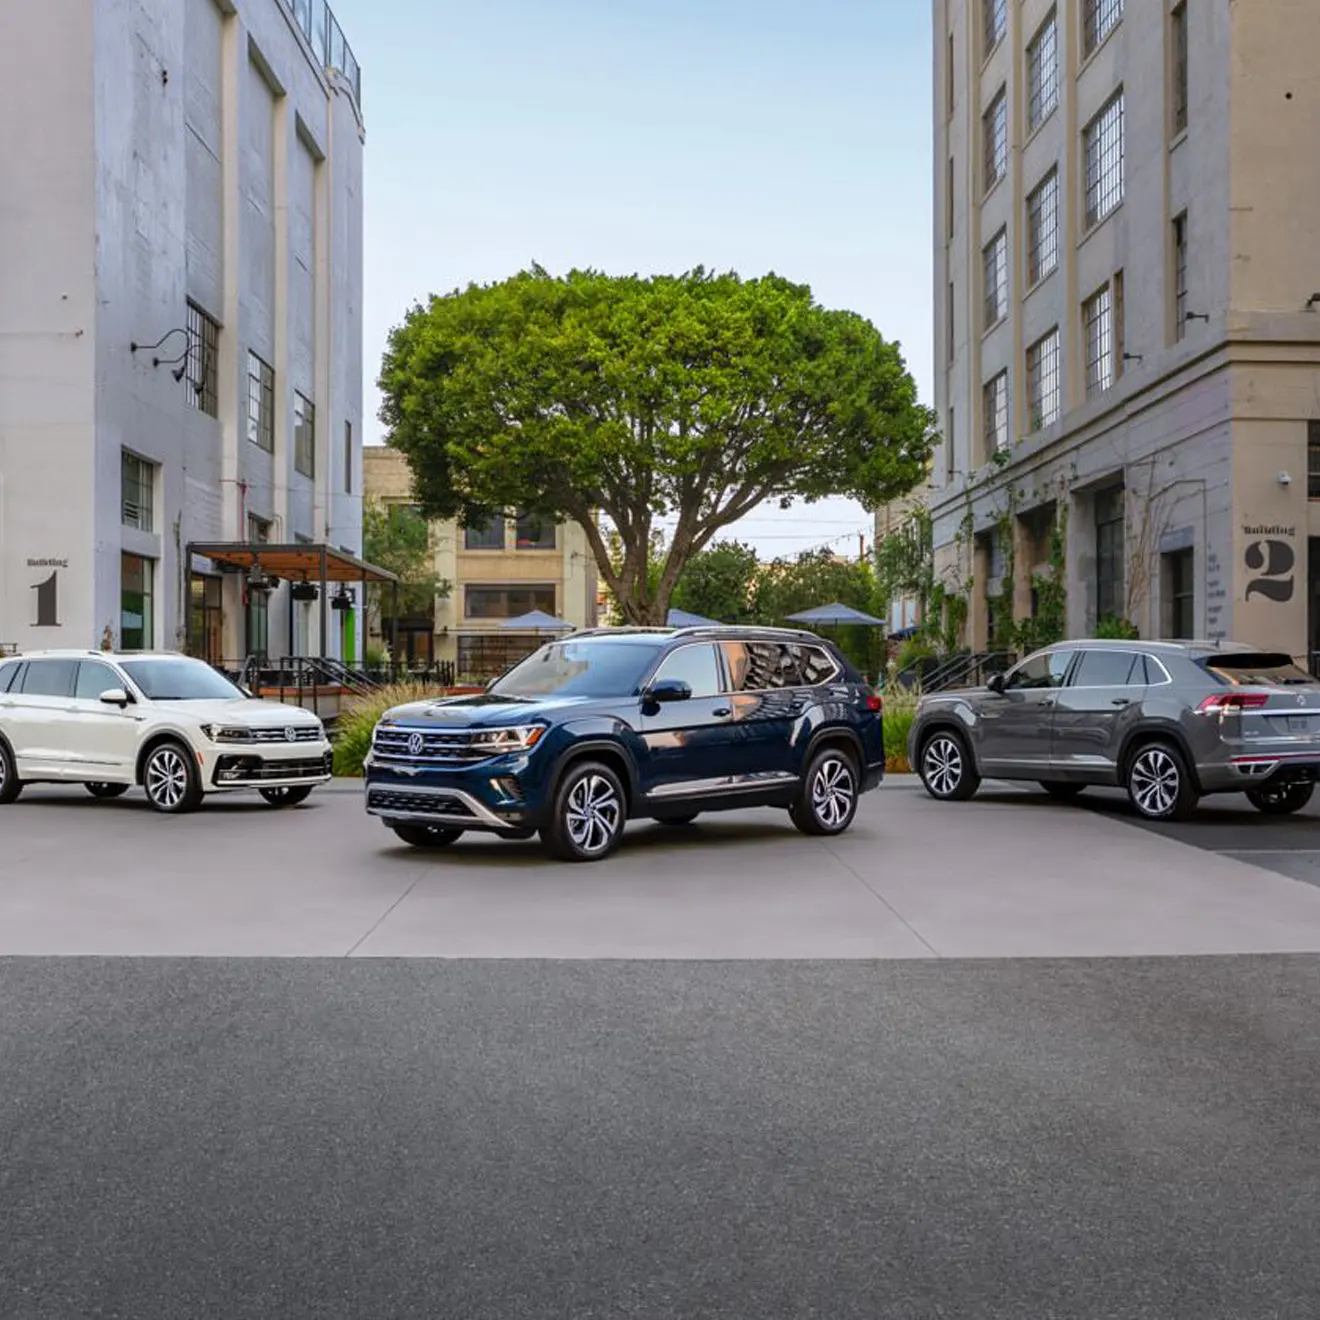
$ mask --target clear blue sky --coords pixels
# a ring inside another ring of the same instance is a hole
[[[377,438],[375,378],[386,334],[413,301],[433,292],[499,279],[537,261],[554,272],[585,265],[616,273],[678,271],[700,264],[750,275],[773,271],[811,286],[821,303],[859,311],[901,344],[925,401],[930,396],[930,16],[928,0],[333,0],[333,7],[362,66],[367,139],[366,228],[366,331],[368,438]],[[846,500],[748,518],[736,531],[770,557],[830,541],[852,552],[869,520]]]

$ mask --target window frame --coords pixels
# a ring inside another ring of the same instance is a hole
[[[1095,498],[1096,617],[1098,621],[1106,617],[1124,617],[1126,609],[1126,541],[1127,527],[1125,490],[1121,485],[1098,491]],[[1112,501],[1115,512],[1105,517],[1100,516],[1104,501]],[[1106,565],[1115,569],[1112,574],[1106,571]]]
[[[1062,385],[1061,336],[1057,325],[1027,347],[1025,355],[1028,399],[1032,434],[1041,431],[1058,421],[1062,414]],[[1049,362],[1043,356],[1047,345],[1050,346]],[[1052,402],[1052,411],[1046,404]]]
[[[1000,324],[1008,317],[1009,305],[1008,236],[1007,226],[1003,226],[984,247],[982,252],[983,270],[983,303],[984,327],[987,332]]]
[[[1058,19],[1057,7],[1052,7],[1029,41],[1026,52],[1027,110],[1027,131],[1034,134],[1057,109],[1059,101]]]
[[[1006,367],[997,373],[983,384],[982,398],[983,418],[983,440],[986,462],[992,460],[997,453],[1009,450],[1011,446],[1008,413],[1008,371]],[[992,389],[996,394],[992,416],[991,395]]]
[[[300,391],[294,390],[294,469],[299,474],[313,480],[316,476],[316,404]]]
[[[1105,281],[1082,305],[1083,340],[1085,348],[1085,386],[1087,399],[1094,398],[1112,388],[1116,377],[1114,362],[1114,311],[1111,281]]]
[[[184,358],[186,395],[191,406],[207,415],[218,419],[218,346],[220,323],[195,301],[189,298],[186,302],[186,327],[187,347]]]
[[[1081,33],[1083,62],[1091,57],[1118,27],[1124,16],[1124,0],[1082,0],[1082,12]]]
[[[1082,171],[1084,232],[1089,233],[1100,226],[1121,207],[1125,198],[1126,175],[1126,121],[1125,88],[1120,85],[1082,129]]]
[[[1009,138],[1007,92],[1007,86],[1002,84],[982,115],[982,172],[983,196],[987,196],[1007,176],[1009,159]]]
[[[507,516],[499,513],[482,528],[471,526],[463,526],[464,547],[464,552],[485,553],[496,553],[505,551],[507,542]],[[497,544],[480,544],[481,539],[494,532],[497,526],[499,537]]]
[[[121,451],[121,525],[146,533],[154,533],[154,501],[157,464],[124,447]],[[130,500],[129,487],[131,481],[137,500]],[[136,511],[136,517],[130,517],[130,504]],[[130,478],[130,468],[134,472]]]
[[[463,620],[467,623],[496,623],[537,610],[541,610],[553,615],[557,607],[557,585],[552,582],[516,582],[506,583],[486,582],[464,583],[463,604]],[[502,593],[507,606],[509,594],[515,592],[527,592],[530,602],[525,609],[513,610],[503,613],[474,614],[471,610],[472,593]],[[549,592],[549,603],[539,603],[534,596],[538,592]]]
[[[266,453],[274,453],[274,411],[275,381],[273,368],[249,348],[247,372],[248,391],[247,410],[247,440]]]
[[[119,617],[120,651],[150,652],[155,646],[155,612],[157,559],[121,550],[120,563],[120,602]],[[129,646],[124,621],[126,612],[125,599],[129,592],[125,584],[126,571],[130,560],[142,566],[142,590],[136,593],[141,599],[141,626],[139,630],[141,635],[140,645]]]
[[[1185,210],[1172,219],[1173,260],[1172,264],[1174,333],[1175,342],[1185,338],[1187,320],[1189,225],[1189,212]]]
[[[1309,501],[1320,500],[1320,420],[1310,419],[1307,423],[1307,495]]]
[[[1171,122],[1172,138],[1177,139],[1190,128],[1189,99],[1188,7],[1186,0],[1182,0],[1170,10],[1170,47],[1172,62],[1170,93],[1171,97]]]
[[[987,59],[1004,42],[1008,29],[1008,9],[1007,0],[982,0],[982,24],[983,58]]]
[[[514,551],[522,553],[551,553],[559,550],[558,524],[549,518],[526,510],[516,511],[512,520],[514,527]],[[549,532],[549,544],[542,542],[523,544],[522,525],[533,520],[537,522],[543,538],[547,528]]]
[[[1059,227],[1059,171],[1056,163],[1043,175],[1026,199],[1027,219],[1027,272],[1029,288],[1035,288],[1058,268],[1060,256]],[[1045,209],[1044,203],[1047,196],[1050,201],[1049,210]],[[1045,265],[1044,255],[1048,255],[1049,265]]]

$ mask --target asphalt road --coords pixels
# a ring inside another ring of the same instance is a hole
[[[1310,1320],[1320,1291],[1314,1231],[1320,1194],[1320,889],[1199,844],[1202,839],[1274,841],[1309,824],[1213,815],[1191,845],[1141,829],[1105,794],[1079,809],[993,786],[976,803],[943,808],[900,782],[870,800],[853,834],[822,847],[761,812],[678,832],[639,828],[609,865],[552,867],[531,847],[478,841],[430,858],[396,848],[346,791],[283,814],[235,800],[185,821],[50,790],[0,812],[0,1320],[271,1320],[789,1317],[1014,1320]]]

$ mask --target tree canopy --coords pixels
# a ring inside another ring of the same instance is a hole
[[[586,270],[555,278],[537,266],[497,284],[469,287],[415,306],[391,335],[379,377],[389,441],[408,457],[424,512],[477,523],[507,509],[524,508],[583,526],[599,571],[629,622],[662,622],[683,569],[720,531],[765,502],[847,495],[873,507],[911,489],[924,475],[933,427],[897,347],[858,314],[821,308],[808,288],[772,274],[755,280],[697,269],[680,276],[614,277]],[[665,558],[655,572],[652,535],[664,520],[669,527]],[[623,554],[613,557],[602,517],[617,533]]]
[[[447,596],[452,586],[436,576],[431,548],[429,525],[425,517],[411,506],[370,500],[363,505],[363,557],[370,563],[394,573],[399,579],[399,616],[404,617],[431,615],[436,597]],[[384,606],[390,602],[390,589],[372,589],[368,604],[370,618],[379,623]]]

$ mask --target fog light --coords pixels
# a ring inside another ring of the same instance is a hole
[[[516,803],[521,803],[523,798],[518,781],[511,777],[501,777],[492,780],[491,785],[493,789],[507,800]]]

